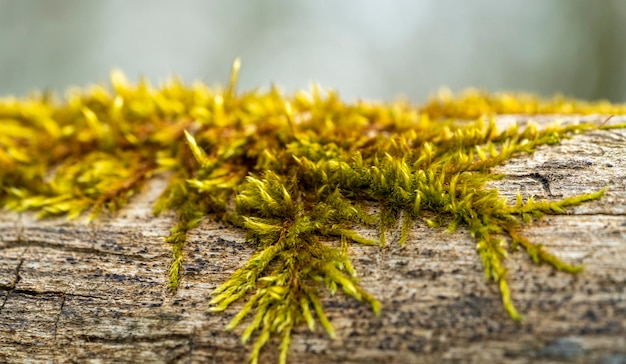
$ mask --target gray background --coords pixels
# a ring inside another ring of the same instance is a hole
[[[186,81],[199,80],[212,84],[225,83],[233,58],[240,56],[243,62],[241,88],[266,87],[274,83],[288,90],[307,87],[313,81],[339,90],[344,99],[393,99],[401,95],[419,103],[443,85],[457,91],[472,86],[491,90],[525,90],[547,95],[557,92],[588,99],[626,100],[626,0],[533,0],[329,1],[158,1],[0,0],[0,95],[14,94],[23,95],[34,89],[63,90],[72,85],[81,85],[107,80],[110,69],[120,67],[132,80],[143,74],[155,82],[177,73]]]

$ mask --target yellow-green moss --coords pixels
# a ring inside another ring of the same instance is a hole
[[[89,209],[93,218],[103,210],[114,211],[141,189],[142,183],[156,175],[168,172],[172,179],[155,206],[155,212],[174,210],[179,218],[166,241],[172,245],[173,255],[168,286],[175,290],[184,274],[182,266],[186,233],[209,214],[247,232],[247,242],[255,245],[258,252],[214,292],[208,308],[215,312],[225,311],[235,300],[247,301],[226,329],[232,329],[251,316],[241,338],[245,342],[254,337],[250,362],[256,362],[259,352],[273,334],[281,337],[280,362],[286,362],[292,328],[305,323],[313,331],[317,322],[333,337],[334,331],[323,310],[320,295],[325,288],[332,294],[339,290],[370,305],[377,315],[381,304],[361,287],[346,251],[348,244],[385,244],[385,232],[401,223],[400,245],[406,242],[413,222],[422,219],[431,227],[467,225],[477,244],[486,278],[498,283],[505,311],[516,321],[521,317],[512,303],[505,265],[506,252],[522,247],[535,263],[546,263],[564,272],[577,273],[582,268],[565,263],[522,236],[520,225],[543,214],[564,214],[567,207],[601,197],[605,190],[552,202],[517,199],[512,205],[485,183],[500,177],[489,170],[516,155],[533,152],[537,146],[555,144],[572,133],[626,126],[620,125],[581,124],[566,126],[552,125],[540,130],[531,123],[522,130],[516,125],[500,132],[491,117],[502,113],[626,114],[626,106],[572,101],[559,97],[545,101],[529,95],[489,95],[474,90],[455,98],[443,91],[421,108],[402,102],[388,104],[365,102],[346,104],[332,91],[322,91],[317,87],[285,97],[278,89],[237,93],[235,89],[239,65],[237,61],[226,90],[195,83],[188,86],[175,79],[156,89],[144,81],[131,86],[119,72],[112,73],[112,87],[95,86],[87,90],[71,90],[62,102],[42,93],[25,99],[0,99],[0,206],[16,210],[36,210],[43,216],[64,214],[73,219]],[[356,226],[378,226],[381,241],[367,240],[352,229]],[[380,212],[371,214],[364,204],[377,204]],[[322,243],[330,238],[339,241],[339,248]]]

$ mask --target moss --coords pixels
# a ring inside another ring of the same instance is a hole
[[[246,320],[242,341],[253,339],[250,362],[256,362],[260,351],[272,336],[280,337],[280,362],[286,362],[292,328],[305,324],[313,331],[318,323],[333,338],[334,331],[322,308],[322,291],[341,292],[370,306],[375,314],[380,313],[380,302],[361,287],[347,251],[348,244],[386,244],[386,231],[400,226],[399,244],[406,244],[413,222],[422,220],[432,227],[445,226],[451,231],[461,224],[468,227],[476,242],[486,278],[498,284],[505,311],[515,320],[522,319],[512,302],[505,263],[508,252],[522,248],[534,262],[548,264],[559,270],[574,274],[582,268],[567,264],[523,236],[521,225],[544,214],[564,214],[569,206],[600,198],[605,190],[555,201],[524,200],[520,194],[512,204],[486,183],[499,177],[490,170],[517,155],[533,153],[538,146],[554,144],[575,133],[626,126],[598,124],[552,125],[540,130],[530,122],[524,129],[516,125],[498,131],[492,116],[505,113],[546,114],[626,114],[626,105],[577,102],[560,97],[544,101],[533,96],[509,94],[491,95],[472,90],[456,98],[443,92],[419,108],[401,102],[382,104],[369,102],[343,103],[335,92],[315,88],[284,97],[278,89],[237,93],[235,89],[239,65],[236,61],[227,89],[211,88],[198,82],[188,86],[175,79],[155,90],[145,80],[131,86],[119,72],[113,72],[111,87],[95,86],[87,90],[71,90],[62,102],[41,93],[25,99],[0,99],[0,206],[15,210],[37,210],[41,216],[66,215],[73,219],[88,210],[93,218],[104,210],[115,211],[139,191],[145,181],[159,174],[170,175],[170,182],[155,205],[155,213],[168,210],[176,211],[179,220],[165,239],[173,248],[168,287],[176,290],[183,275],[182,264],[186,234],[209,214],[247,232],[246,242],[256,245],[256,253],[211,295],[209,311],[226,311],[234,301],[246,301],[226,329],[233,329]],[[354,231],[357,226],[378,226],[381,238],[373,242]],[[377,214],[367,208],[373,204],[379,207]],[[335,239],[339,245],[326,244]]]

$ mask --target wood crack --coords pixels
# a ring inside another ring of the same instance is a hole
[[[9,296],[9,293],[7,293],[4,298],[1,305],[0,306],[0,313],[1,313],[4,307],[5,306]]]
[[[549,178],[539,173],[535,172],[535,173],[516,175],[506,175],[506,180],[520,180],[528,178],[532,179],[540,183],[542,188],[548,197],[554,197],[551,191]]]
[[[58,324],[64,308],[66,300],[66,294],[62,294],[62,299],[59,311],[57,315],[54,323],[53,334],[53,339],[56,344],[57,341],[57,332]]]
[[[546,193],[548,197],[549,197],[553,196],[550,187],[550,182],[548,178],[538,173],[533,173],[528,176],[529,177],[539,182]]]
[[[141,262],[152,262],[161,259],[169,259],[169,254],[161,254],[150,256],[135,254],[128,254],[121,252],[106,251],[93,248],[73,247],[61,244],[56,244],[44,241],[32,240],[21,240],[10,240],[5,242],[3,246],[0,247],[0,251],[3,250],[22,247],[36,247],[57,250],[71,253],[75,253],[95,255],[109,255],[122,257]]]
[[[109,337],[97,335],[80,335],[76,338],[93,343],[116,344],[125,344],[148,343],[154,343],[170,341],[183,341],[190,342],[193,340],[190,334],[162,334],[164,335],[138,336],[133,336],[131,335],[123,337]]]
[[[1,313],[6,304],[11,293],[15,291],[15,286],[19,283],[20,277],[20,271],[24,261],[24,256],[28,248],[25,248],[20,254],[18,258],[19,260],[18,264],[15,270],[15,276],[13,281],[11,285],[3,287],[0,286],[0,290],[8,291],[0,308],[0,313]]]
[[[17,289],[4,286],[6,287],[0,287],[0,291],[4,291],[7,292],[7,296],[5,298],[5,302],[9,295],[14,294],[19,294],[36,297],[39,296],[57,296],[62,298],[62,302],[64,303],[68,296],[73,297],[103,300],[107,301],[108,299],[104,297],[97,296],[91,295],[78,294],[55,291],[40,291],[25,289]],[[2,307],[5,305],[3,303]]]

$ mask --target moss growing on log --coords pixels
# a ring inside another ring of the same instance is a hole
[[[226,329],[233,329],[245,321],[242,341],[254,340],[250,361],[256,362],[260,351],[273,335],[281,338],[279,361],[286,362],[292,328],[305,323],[312,331],[319,323],[331,337],[335,334],[321,304],[322,291],[340,291],[371,306],[374,313],[380,313],[380,303],[360,286],[348,253],[349,244],[386,245],[386,230],[400,228],[398,244],[405,244],[413,223],[419,219],[434,227],[442,226],[451,231],[461,225],[467,226],[476,241],[486,278],[498,284],[504,308],[514,320],[522,319],[512,303],[505,264],[508,252],[522,248],[535,263],[545,263],[567,273],[578,273],[582,267],[567,264],[523,236],[521,225],[544,214],[563,214],[568,207],[601,197],[605,190],[555,201],[524,200],[520,194],[512,204],[485,184],[500,177],[490,170],[517,155],[532,153],[538,146],[554,144],[575,133],[626,126],[601,124],[552,125],[540,130],[530,122],[524,129],[516,125],[498,131],[492,116],[505,113],[626,114],[626,106],[575,101],[559,97],[545,101],[529,95],[490,95],[472,90],[456,98],[443,92],[419,108],[403,102],[384,104],[367,102],[343,103],[335,93],[314,88],[285,97],[278,89],[237,93],[235,89],[239,66],[237,61],[226,89],[212,89],[203,84],[186,85],[176,79],[155,90],[144,81],[131,86],[119,72],[112,73],[112,86],[70,91],[61,103],[46,94],[23,99],[0,99],[0,206],[18,211],[37,210],[42,217],[61,214],[73,219],[88,211],[93,219],[103,211],[115,211],[139,191],[146,180],[163,173],[171,180],[155,205],[155,213],[168,210],[176,211],[178,221],[165,240],[173,246],[168,287],[175,290],[184,276],[182,265],[186,234],[209,214],[247,232],[247,242],[257,246],[256,254],[214,292],[208,309],[219,313],[238,300],[247,301]],[[358,226],[377,226],[381,234],[377,241],[362,237],[353,229]],[[376,214],[367,206],[377,206]]]

